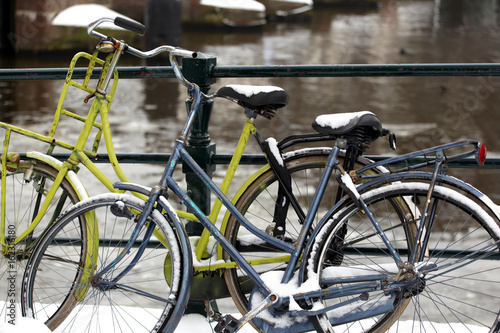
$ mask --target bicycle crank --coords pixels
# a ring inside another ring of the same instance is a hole
[[[228,314],[223,316],[222,318],[216,326],[214,330],[218,333],[231,333],[236,332],[247,323],[254,318],[259,314],[270,307],[274,304],[279,300],[278,296],[274,294],[270,294],[254,308],[248,312],[239,320]]]
[[[264,308],[261,308],[273,294],[272,294],[265,298],[260,292],[256,286],[252,291],[249,298],[249,308],[250,310],[244,318],[248,315],[252,313],[252,318],[250,318],[255,326],[259,328],[260,331],[268,333],[296,333],[310,331],[314,330],[314,325],[311,319],[308,315],[288,310],[288,297],[281,298],[275,295],[277,297],[269,307],[269,305]]]

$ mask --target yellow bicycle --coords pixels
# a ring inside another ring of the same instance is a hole
[[[103,137],[109,160],[119,181],[129,182],[118,161],[113,145],[109,113],[118,84],[119,76],[116,66],[123,51],[112,39],[94,30],[102,21],[98,21],[88,27],[89,34],[100,39],[94,53],[78,52],[72,59],[50,129],[48,134],[37,133],[8,123],[0,122],[0,127],[5,130],[1,159],[2,160],[0,223],[0,281],[5,281],[13,272],[22,272],[29,256],[38,239],[64,210],[89,196],[84,181],[76,175],[82,165],[111,192],[120,192],[113,187],[113,181],[108,178],[93,161]],[[266,155],[276,166],[276,158],[283,159],[288,169],[289,185],[294,187],[295,199],[285,207],[290,213],[282,213],[291,225],[300,223],[306,213],[301,210],[309,204],[331,148],[310,148],[293,151],[277,157],[272,153],[273,149],[286,150],[298,143],[324,140],[325,136],[314,134],[288,138],[278,144],[272,140],[265,141],[261,139],[254,122],[256,115],[249,114],[220,188],[227,195],[250,136],[254,136]],[[199,237],[191,237],[196,246],[194,257],[198,264],[195,268],[195,281],[191,293],[192,299],[203,300],[232,295],[239,300],[238,305],[243,312],[247,306],[246,287],[237,280],[235,266],[220,263],[223,258],[223,252],[220,246],[215,248],[207,230]],[[267,164],[247,179],[231,200],[249,214],[259,214],[254,225],[271,234],[276,233],[274,212],[276,199],[285,200],[279,191],[280,177],[276,170],[280,167]],[[221,230],[232,234],[234,240],[240,232],[238,226],[228,213],[220,219],[222,203],[216,200],[208,217],[214,224],[219,220],[222,224]],[[14,149],[17,135],[22,135],[47,144],[46,152],[28,151],[24,160]],[[58,132],[67,120],[80,122],[82,126],[76,144],[68,143],[59,139]],[[269,113],[264,116],[271,118],[277,108],[287,105],[288,95],[282,90],[272,86],[278,99],[269,104]],[[71,111],[74,95],[80,93],[83,102],[91,104],[86,117]],[[271,258],[253,259],[254,263],[265,267],[285,264],[289,255]],[[53,156],[56,148],[71,151],[70,157],[63,162]],[[106,239],[120,238],[113,230],[99,230],[101,243]],[[332,181],[332,199],[324,201],[324,212],[331,208],[338,185]],[[87,66],[84,79],[73,79],[76,66]],[[8,299],[9,284],[0,284],[0,302]],[[244,86],[265,97],[270,87]],[[179,217],[189,221],[197,221],[195,215],[178,210]],[[355,155],[354,159],[358,166],[369,164],[369,160]],[[222,93],[233,88],[225,87],[220,90],[218,96],[237,102],[234,98]],[[223,272],[229,269],[232,273],[227,278],[231,281],[229,291],[224,281]],[[293,232],[301,228],[289,226],[286,237],[294,238]],[[213,286],[208,293],[205,287],[208,276]],[[165,50],[160,47],[147,54],[153,56]],[[0,315],[5,315],[7,302],[0,306]],[[100,70],[98,80],[90,79]],[[258,207],[259,213],[253,213],[251,207]]]

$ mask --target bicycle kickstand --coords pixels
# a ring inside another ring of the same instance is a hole
[[[229,314],[224,315],[214,329],[216,333],[232,333],[236,332],[240,329],[247,323],[255,317],[260,313],[265,310],[278,301],[278,296],[275,294],[269,294],[259,305],[250,311],[245,314],[242,318],[238,320],[238,319]]]

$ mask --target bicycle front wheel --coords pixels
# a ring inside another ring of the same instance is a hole
[[[399,271],[390,253],[367,216],[354,203],[329,217],[319,232],[308,254],[307,278],[315,279],[321,288],[335,290],[354,288],[363,282],[363,277],[380,283],[381,288],[371,291],[359,300],[360,293],[342,297],[334,295],[317,301],[333,310],[316,318],[317,330],[327,332],[334,327],[334,332],[449,332],[496,332],[495,323],[499,310],[500,291],[499,287],[499,250],[500,230],[496,221],[474,202],[455,191],[437,186],[432,194],[428,220],[423,234],[429,236],[427,245],[415,251],[416,260],[410,263],[413,268],[405,272]],[[421,222],[421,216],[430,185],[422,183],[406,183],[389,185],[366,193],[362,196],[371,212],[394,247],[404,261],[409,259],[415,242],[415,235]],[[335,305],[350,300],[347,313],[344,307],[333,309]],[[400,282],[399,288],[392,288],[391,283]]]
[[[62,216],[44,235],[29,261],[23,281],[22,292],[22,305],[24,314],[44,321],[50,329],[58,328],[58,332],[160,332],[170,320],[180,291],[180,283],[182,272],[182,257],[177,238],[170,225],[159,212],[153,211],[148,218],[147,225],[155,224],[155,232],[140,257],[136,257],[146,233],[146,226],[139,231],[139,236],[130,251],[120,262],[115,261],[125,249],[130,238],[135,229],[137,221],[144,208],[145,203],[141,200],[131,196],[117,194],[108,194],[83,202]],[[117,276],[130,264],[135,262],[132,269],[124,276],[116,281]],[[111,269],[103,273],[103,269],[110,265]]]
[[[12,241],[28,228],[39,212],[46,199],[47,192],[52,188],[54,180],[59,171],[48,165],[38,161],[22,161],[17,168],[6,173],[5,185],[0,183],[0,195],[5,201],[5,211],[0,211],[5,217],[6,224],[5,228],[6,236]],[[43,231],[64,211],[80,200],[75,190],[67,179],[63,179],[42,219],[31,234],[4,251],[0,255],[0,281],[6,281],[0,284],[0,318],[6,318],[6,305],[12,301],[11,295],[19,296],[20,276],[16,279],[14,274],[23,274],[26,263],[33,248]]]

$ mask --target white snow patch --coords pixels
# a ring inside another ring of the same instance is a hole
[[[356,119],[364,115],[368,114],[375,115],[369,111],[361,111],[359,112],[342,113],[334,114],[329,114],[321,115],[316,118],[316,123],[322,127],[329,127],[333,129],[339,128],[345,126],[349,124],[351,120]]]
[[[290,158],[304,154],[313,153],[325,153],[329,154],[333,148],[329,147],[317,147],[315,148],[305,148],[299,149],[292,151],[283,153],[283,158],[286,159]]]
[[[49,328],[43,324],[43,322],[31,318],[21,317],[17,317],[16,320],[16,325],[13,325],[6,322],[0,321],[0,332],[5,333],[30,333],[34,332],[39,333],[49,333],[51,332]]]
[[[280,166],[284,166],[284,162],[282,158],[281,154],[277,145],[277,143],[276,139],[271,137],[266,140],[266,143],[267,141],[271,152],[277,161]]]
[[[227,87],[229,87],[236,91],[238,93],[247,96],[245,97],[250,97],[259,93],[270,93],[276,91],[284,91],[282,88],[274,86],[263,86],[243,85],[239,85],[235,84],[237,85],[227,85]]]
[[[327,267],[322,270],[322,278],[328,279],[349,278],[353,277],[370,276],[378,273],[389,274],[396,274],[398,271],[398,266],[394,263],[386,263],[388,264],[367,265],[341,266],[333,266]]]
[[[273,0],[279,2],[297,3],[301,3],[307,5],[311,5],[313,4],[313,0]]]
[[[133,20],[125,16],[102,5],[94,4],[82,4],[80,5],[75,5],[67,8],[60,12],[52,21],[52,25],[59,26],[63,26],[86,27],[90,24],[103,17],[116,18],[117,16],[126,18],[133,21]],[[98,26],[103,28],[119,30],[125,30],[109,22],[106,22]]]
[[[250,235],[244,235],[238,236],[238,240],[239,240],[241,245],[244,246],[257,245],[261,245],[266,243],[266,241],[252,234],[248,234]]]
[[[289,309],[293,311],[300,311],[302,309],[293,298],[293,294],[303,293],[318,290],[321,288],[315,279],[306,280],[300,287],[298,284],[298,280],[297,276],[293,277],[287,284],[281,283],[284,272],[282,271],[268,271],[260,276],[270,290],[281,298],[288,297],[290,301]],[[278,316],[273,316],[267,309],[256,316],[273,323],[276,328],[283,328],[290,327],[297,323],[303,323],[309,319],[305,316],[292,316],[286,313]],[[252,295],[252,308],[257,307],[264,299],[261,294],[256,293]],[[320,304],[317,306],[321,307],[323,305]]]
[[[265,6],[259,2],[252,0],[201,0],[200,3],[201,5],[221,8],[228,9],[233,9],[253,11],[265,11]]]
[[[341,177],[342,181],[347,187],[355,196],[358,200],[360,197],[360,195],[356,188],[356,187],[353,182],[351,177],[348,173],[344,173]]]

